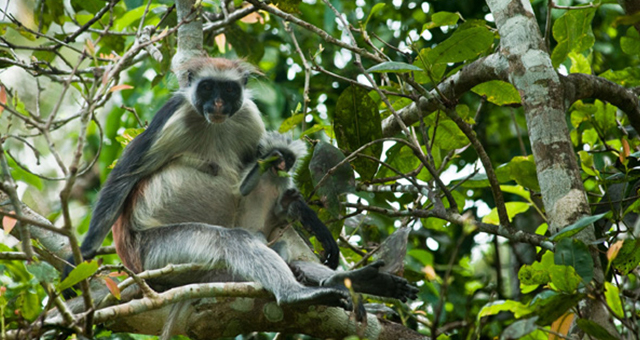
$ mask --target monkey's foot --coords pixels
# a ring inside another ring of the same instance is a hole
[[[346,310],[352,310],[352,305],[350,295],[348,291],[346,291],[334,288],[314,287],[301,287],[298,291],[288,291],[286,296],[278,297],[278,304],[295,304],[318,305],[323,305],[336,307],[340,307]]]
[[[349,278],[355,291],[363,293],[385,297],[395,298],[405,302],[409,299],[416,299],[417,295],[418,289],[412,285],[404,278],[387,273],[378,271],[384,265],[384,261],[379,260],[360,269],[347,272],[338,272],[322,282],[320,286],[331,287],[335,287],[344,286],[344,280]]]

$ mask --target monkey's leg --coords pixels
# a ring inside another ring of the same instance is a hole
[[[410,284],[407,280],[401,277],[387,273],[378,271],[384,265],[384,261],[377,261],[357,270],[347,271],[333,271],[326,267],[317,263],[302,261],[292,261],[290,266],[300,281],[307,285],[313,286],[334,287],[344,287],[344,279],[350,279],[354,291],[378,296],[395,298],[404,302],[408,299],[416,299],[417,295],[418,289]]]
[[[300,303],[338,306],[349,309],[349,294],[336,288],[306,287],[297,282],[289,267],[279,255],[268,247],[259,239],[244,229],[230,229],[199,223],[182,223],[140,231],[137,237],[140,243],[140,252],[144,269],[160,268],[170,263],[200,263],[211,269],[207,275],[189,278],[182,274],[179,279],[183,284],[187,280],[193,282],[214,282],[224,277],[222,268],[227,268],[235,277],[258,282],[266,289],[274,294],[279,304],[291,304]],[[169,285],[173,282],[163,282]]]

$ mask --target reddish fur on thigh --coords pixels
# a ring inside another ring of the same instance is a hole
[[[146,182],[140,182],[133,191],[125,204],[125,208],[123,213],[112,227],[112,233],[116,251],[124,265],[135,273],[138,273],[142,271],[142,265],[139,250],[138,252],[135,245],[134,234],[131,229],[130,220],[130,211],[135,205],[137,196],[142,194]]]

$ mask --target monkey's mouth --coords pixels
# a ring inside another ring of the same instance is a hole
[[[219,124],[225,122],[228,116],[226,114],[218,113],[209,113],[205,115],[208,122],[213,123]]]

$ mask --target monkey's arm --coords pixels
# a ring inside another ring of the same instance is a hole
[[[325,258],[323,263],[331,269],[336,269],[338,265],[340,252],[337,243],[329,230],[323,222],[319,219],[317,215],[306,203],[298,190],[294,189],[288,189],[283,195],[280,202],[281,206],[286,209],[288,218],[298,221],[309,231],[313,234],[322,245],[325,251]]]
[[[93,258],[96,251],[108,234],[111,228],[123,211],[123,207],[129,195],[140,180],[165,164],[174,155],[169,152],[150,152],[150,150],[163,148],[156,143],[163,128],[169,119],[183,104],[183,97],[179,95],[170,99],[157,113],[147,129],[133,140],[126,148],[101,190],[91,218],[89,229],[80,248],[83,258]],[[71,268],[67,267],[64,274],[68,274]],[[74,259],[70,258],[70,263],[75,264]]]
[[[294,261],[289,264],[297,279],[306,285],[313,286],[338,287],[344,287],[344,283],[345,279],[349,279],[355,292],[399,299],[404,302],[410,299],[416,299],[417,295],[418,289],[412,285],[404,278],[387,273],[381,272],[380,268],[384,265],[384,261],[377,261],[357,270],[347,271],[333,271],[316,263],[305,261]]]
[[[288,151],[286,147],[280,146],[280,149],[276,148],[271,150],[263,151],[266,155],[262,157],[245,175],[240,187],[240,191],[243,196],[247,196],[258,186],[261,181],[267,181],[272,183],[282,192],[276,205],[277,213],[285,213],[288,219],[298,221],[319,240],[325,252],[324,264],[333,269],[337,268],[339,260],[339,248],[333,236],[329,230],[310,207],[306,203],[300,193],[297,189],[291,188],[292,184],[290,178],[286,176],[281,177],[282,173],[292,169],[294,156],[290,156],[293,152]],[[262,140],[268,140],[274,136],[279,139],[279,135],[269,135]]]

